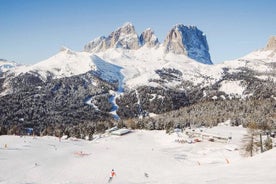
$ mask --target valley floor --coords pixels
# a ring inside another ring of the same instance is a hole
[[[38,137],[0,136],[0,183],[7,184],[47,183],[60,184],[102,184],[107,183],[112,169],[115,169],[116,175],[110,183],[119,184],[137,184],[148,183],[169,184],[205,184],[209,183],[240,184],[249,183],[253,184],[262,183],[276,183],[276,176],[274,172],[276,169],[276,149],[255,156],[251,158],[245,158],[240,156],[240,151],[232,148],[240,148],[242,136],[246,133],[245,129],[238,127],[219,126],[211,129],[204,129],[203,132],[219,135],[232,136],[231,142],[211,142],[207,140],[190,144],[181,142],[188,140],[185,133],[179,132],[180,133],[165,134],[165,131],[154,131],[136,130],[124,136],[106,135],[97,136],[93,141],[88,141],[76,139],[60,139],[53,137]]]

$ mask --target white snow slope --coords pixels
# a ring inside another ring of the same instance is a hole
[[[64,184],[100,184],[107,183],[111,170],[115,169],[116,175],[111,183],[118,184],[136,184],[140,183],[177,184],[205,184],[209,183],[240,184],[248,183],[252,184],[275,183],[276,177],[273,171],[276,169],[275,159],[276,149],[248,158],[241,157],[239,151],[229,151],[228,147],[240,147],[242,135],[245,133],[245,129],[237,127],[219,126],[211,129],[203,130],[209,133],[216,134],[219,132],[227,136],[232,135],[231,143],[211,142],[204,140],[201,142],[190,144],[186,143],[182,144],[175,140],[186,139],[185,134],[179,133],[167,134],[163,131],[148,131],[136,130],[131,133],[124,136],[104,135],[95,139],[91,142],[83,140],[71,139],[61,139],[61,141],[54,137],[34,137],[0,136],[0,183],[7,184],[47,183]]]

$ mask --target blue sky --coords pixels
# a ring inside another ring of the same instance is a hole
[[[175,24],[180,23],[187,25],[195,25],[204,32],[206,33],[212,59],[214,63],[219,63],[226,60],[236,59],[254,50],[264,47],[270,35],[276,35],[276,0],[233,0],[229,1],[217,0],[141,0],[137,1],[131,0],[0,0],[0,58],[11,60],[24,64],[33,64],[45,59],[57,53],[63,45],[77,51],[81,51],[86,43],[101,35],[107,35],[126,22],[132,22],[138,34],[150,26],[162,43],[166,35]]]

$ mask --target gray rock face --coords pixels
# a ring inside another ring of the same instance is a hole
[[[206,38],[202,31],[201,31],[194,26],[185,26],[182,24],[174,26],[168,34],[164,42],[165,53],[183,54],[199,62],[206,64],[213,64],[210,58],[209,49]],[[104,51],[110,48],[119,48],[135,50],[143,46],[152,47],[159,45],[159,42],[152,29],[147,29],[138,37],[134,27],[131,23],[126,23],[121,27],[114,31],[107,37],[101,36],[92,41],[85,45],[84,51],[89,52],[99,52]]]
[[[205,36],[204,33],[194,26],[184,26],[183,24],[179,24],[179,25],[174,26],[168,34],[164,42],[165,51],[166,53],[171,52],[177,54],[183,54],[202,63],[207,64],[212,64],[210,57],[208,44]]]
[[[180,32],[175,28],[173,28],[168,34],[164,42],[165,52],[172,52],[176,54],[183,54],[187,55],[187,51],[185,47],[184,48],[183,40],[181,32]]]
[[[84,47],[84,51],[90,52],[94,52],[105,51],[106,49],[113,48],[133,49],[137,49],[140,47],[139,44],[139,39],[134,27],[131,23],[127,23],[110,34],[107,38],[102,36],[90,42]]]
[[[122,27],[111,33],[111,34],[107,39],[107,46],[110,48],[114,47],[118,48],[131,49],[138,49],[139,47],[139,41],[138,36],[135,31],[134,26],[130,23],[128,23],[124,25]]]
[[[149,28],[145,30],[140,36],[140,42],[142,46],[145,45],[149,47],[154,47],[159,44],[158,38],[154,35],[154,31],[151,29]]]
[[[265,49],[270,50],[276,50],[276,36],[271,36],[267,44]]]
[[[97,52],[103,50],[101,49],[105,49],[105,41],[106,37],[102,36],[100,37],[99,37],[85,45],[84,50],[88,52]]]

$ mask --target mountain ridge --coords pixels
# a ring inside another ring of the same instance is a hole
[[[185,26],[182,24],[178,24],[172,28],[172,29],[167,35],[166,39],[164,40],[163,47],[165,54],[171,52],[175,54],[180,54],[185,55],[199,62],[206,64],[213,64],[210,58],[209,49],[207,42],[206,37],[196,26]],[[122,26],[118,28],[114,31],[107,37],[101,36],[93,40],[84,46],[84,51],[94,53],[100,52],[112,48],[120,48],[133,50],[137,50],[145,45],[148,47],[152,48],[156,47],[160,45],[158,38],[154,35],[154,31],[149,28],[142,32],[140,36],[136,33],[133,24],[127,23]],[[171,36],[172,32],[177,33],[178,37],[176,38]]]
[[[232,119],[230,123],[246,125],[248,121],[257,120],[262,123],[269,122],[273,125],[276,124],[276,119],[272,118],[275,111],[276,99],[276,56],[273,44],[268,44],[269,46],[250,53],[243,57],[215,65],[199,62],[185,54],[174,53],[174,51],[164,52],[164,43],[160,44],[151,29],[147,29],[141,39],[135,32],[133,25],[126,24],[123,30],[119,28],[107,37],[100,37],[92,44],[95,49],[109,48],[103,51],[79,52],[63,48],[55,55],[34,65],[28,66],[19,66],[4,72],[0,76],[0,132],[7,130],[13,132],[28,126],[34,127],[36,134],[43,132],[47,134],[47,129],[58,126],[63,126],[64,130],[80,136],[80,128],[86,131],[99,131],[111,126],[114,121],[118,122],[138,118],[136,126],[152,129],[163,129],[167,127],[187,127],[191,122],[211,126],[216,123],[225,121],[225,117]],[[181,44],[184,33],[182,29],[190,29],[193,36],[204,38],[204,34],[195,27],[189,27],[182,25],[177,25],[172,29],[171,36],[168,40],[169,49],[175,48],[172,42]],[[197,42],[193,45],[195,38],[186,43],[191,43],[190,47],[181,46],[180,52],[189,53],[188,49],[202,50],[197,56],[205,55],[208,45],[203,42]],[[135,43],[143,41],[144,45],[136,49],[137,44],[132,45],[126,41],[132,42],[134,37]],[[169,119],[161,114],[171,114]],[[254,104],[259,104],[258,108],[254,108]],[[239,117],[239,112],[244,114]],[[123,40],[127,37],[132,39]],[[269,107],[268,112],[265,107]],[[231,108],[235,113],[231,113]]]

